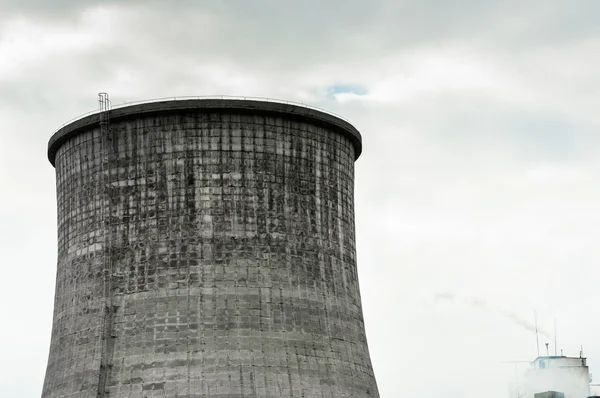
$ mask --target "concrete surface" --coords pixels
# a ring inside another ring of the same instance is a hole
[[[343,131],[349,124],[326,114],[300,116],[267,108],[264,113],[256,102],[253,111],[173,104],[169,111],[120,108],[121,116],[112,114],[110,134],[101,135],[97,115],[60,130],[50,142],[49,155],[56,167],[58,212],[58,265],[52,339],[43,397],[379,397],[366,342],[356,266],[353,201],[354,161],[360,150],[360,136],[356,130]]]

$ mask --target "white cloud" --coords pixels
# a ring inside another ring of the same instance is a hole
[[[1,27],[0,38],[0,80],[18,79],[40,68],[40,62],[45,62],[63,57],[81,56],[99,48],[115,39],[111,32],[111,13],[103,9],[94,9],[84,12],[77,23],[64,25],[37,19],[33,19],[21,16],[10,20]]]

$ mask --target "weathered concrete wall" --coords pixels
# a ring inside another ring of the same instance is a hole
[[[98,125],[83,130],[61,143],[56,152],[59,249],[53,333],[43,397],[97,397],[99,388],[117,397],[355,397],[378,396],[365,336],[356,267],[353,204],[355,144],[346,136],[318,124],[281,115],[189,110],[174,113],[142,115],[113,122],[110,136],[102,138]],[[103,163],[103,149],[110,148],[109,163]],[[104,278],[106,268],[112,276]]]

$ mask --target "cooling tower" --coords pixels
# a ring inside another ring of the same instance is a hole
[[[56,169],[58,218],[58,262],[51,346],[42,396],[54,397],[379,397],[367,347],[356,266],[353,199],[354,162],[361,152],[361,136],[353,126],[338,117],[307,107],[265,101],[197,99],[155,102],[126,106],[86,116],[61,128],[50,140],[47,156]]]

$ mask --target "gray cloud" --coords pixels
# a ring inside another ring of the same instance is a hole
[[[509,1],[492,0],[488,1],[464,0],[455,2],[449,7],[439,0],[409,1],[380,1],[368,3],[357,1],[333,1],[324,3],[313,0],[304,3],[290,2],[283,3],[264,0],[249,2],[240,0],[224,1],[178,1],[175,8],[171,3],[155,0],[148,1],[130,0],[125,6],[161,11],[167,26],[170,18],[179,18],[192,12],[223,17],[223,22],[235,19],[238,24],[238,30],[250,33],[269,32],[269,36],[290,39],[286,34],[294,32],[297,44],[306,45],[306,40],[297,40],[303,37],[328,36],[337,30],[360,31],[368,27],[365,36],[377,36],[397,47],[398,43],[411,44],[434,40],[471,37],[475,39],[493,36],[514,40],[516,34],[520,34],[520,44],[543,40],[552,41],[570,39],[596,33],[596,16],[600,8],[595,0],[583,0],[575,7],[565,7],[563,3],[557,0],[548,1],[543,4],[527,4],[515,0]],[[61,19],[98,6],[123,6],[123,2],[90,0],[77,1],[69,0],[46,2],[35,0],[5,0],[1,9],[6,16],[19,15]],[[274,36],[270,32],[277,32]]]

